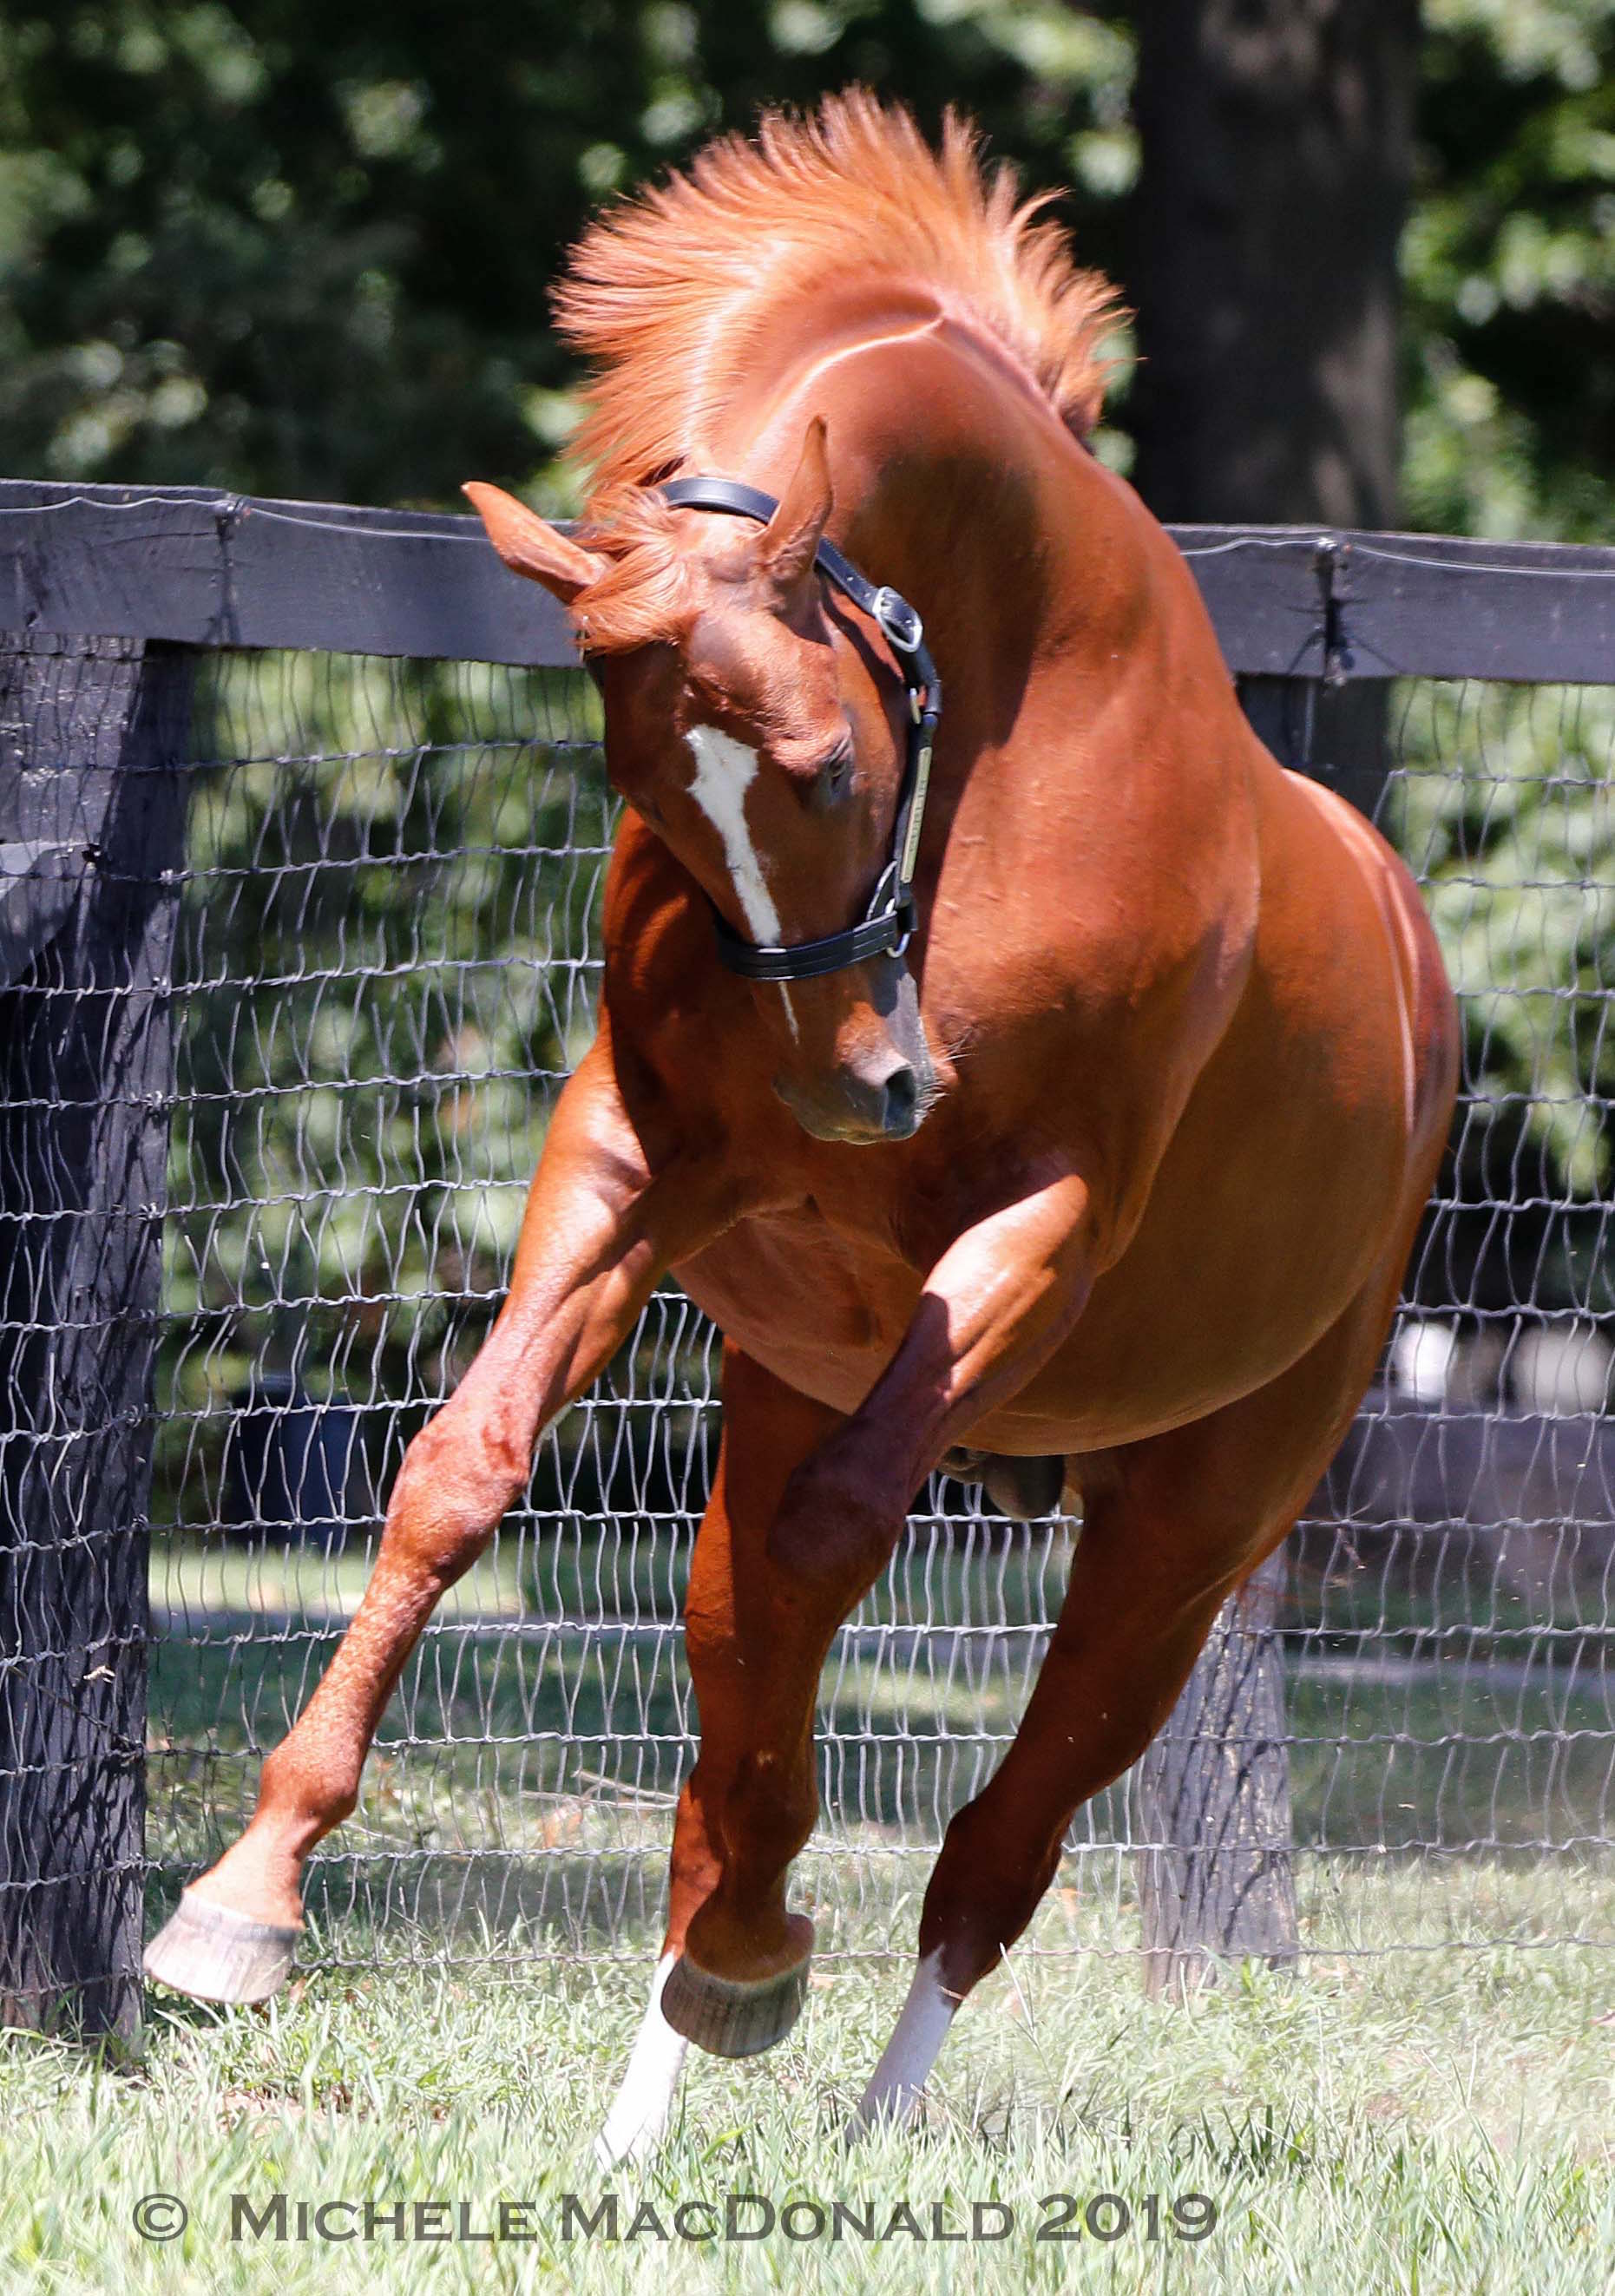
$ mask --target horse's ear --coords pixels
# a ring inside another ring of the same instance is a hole
[[[550,526],[526,505],[495,486],[471,481],[462,488],[480,515],[488,537],[506,565],[513,571],[537,581],[565,605],[607,571],[607,563]]]
[[[827,455],[825,420],[816,415],[808,424],[796,470],[778,506],[755,545],[757,562],[781,594],[790,593],[808,577],[832,505],[833,497]]]

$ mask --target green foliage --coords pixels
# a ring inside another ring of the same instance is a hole
[[[1014,0],[783,0],[742,10],[711,0],[587,0],[562,14],[521,0],[462,12],[447,37],[439,11],[360,0],[332,12],[298,0],[158,6],[150,0],[24,0],[7,8],[0,46],[0,467],[28,475],[202,483],[367,502],[448,502],[472,474],[520,481],[552,509],[569,507],[570,482],[554,458],[571,424],[571,365],[547,327],[546,295],[565,249],[600,200],[682,160],[717,127],[746,125],[766,100],[803,103],[855,78],[911,102],[930,128],[956,102],[1037,186],[1060,186],[1085,255],[1126,282],[1136,157],[1131,10]],[[1615,406],[1615,0],[1425,0],[1417,183],[1406,243],[1406,504],[1412,521],[1436,529],[1593,537],[1608,530]],[[1125,405],[1105,451],[1126,464]]]
[[[162,8],[142,0],[59,0],[10,9],[0,65],[0,467],[28,475],[201,483],[372,503],[454,500],[462,480],[480,474],[526,480],[553,507],[567,502],[553,455],[570,425],[569,364],[547,328],[546,294],[565,249],[601,197],[683,158],[717,126],[748,123],[766,98],[804,102],[855,77],[908,98],[933,128],[947,102],[961,100],[1040,183],[1073,181],[1094,258],[1114,254],[1102,226],[1133,167],[1126,112],[1131,45],[1123,32],[1046,0],[780,0],[771,7],[588,1],[562,14],[521,0],[459,12],[361,0],[334,11],[290,0],[234,10],[215,0]]]
[[[1615,980],[1615,692],[1601,688],[1527,688],[1411,681],[1398,690],[1390,741],[1398,760],[1384,824],[1420,878],[1463,1010],[1465,1037],[1455,1186],[1473,1205],[1513,1204],[1502,1237],[1491,1210],[1477,1213],[1472,1245],[1493,1262],[1482,1304],[1579,1305],[1606,1313],[1614,1306],[1599,1201],[1611,1182],[1615,1056],[1608,1020]]]
[[[447,1393],[501,1295],[553,1094],[593,1036],[598,975],[598,902],[610,816],[597,752],[598,698],[579,674],[291,655],[220,657],[195,717],[204,762],[193,768],[186,894],[177,968],[182,1050],[167,1224],[168,1335],[162,1384],[161,1509],[200,1522],[219,1516],[200,1456],[216,1464],[223,1404],[257,1363],[379,1402]]]
[[[1610,537],[1615,398],[1615,0],[1426,0],[1420,177],[1404,246],[1408,396],[1405,486],[1410,523],[1434,529],[1595,540]]]

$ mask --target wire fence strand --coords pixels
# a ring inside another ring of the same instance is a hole
[[[217,652],[202,664],[193,699],[172,990],[176,1044],[156,1387],[146,1850],[154,1915],[247,1818],[260,1761],[298,1715],[357,1603],[405,1445],[463,1374],[498,1305],[554,1095],[590,1041],[600,976],[600,895],[613,825],[594,688],[581,673],[346,656]],[[1615,1939],[1615,1442],[1607,1414],[1615,1328],[1608,1246],[1615,951],[1615,693],[1401,680],[1390,690],[1380,820],[1421,876],[1464,1009],[1461,1113],[1379,1379],[1291,1542],[1280,1619],[1303,1951],[1324,1954]],[[718,1436],[716,1334],[682,1294],[665,1286],[598,1387],[542,1439],[527,1496],[432,1620],[387,1713],[356,1812],[314,1863],[311,1958],[332,1964],[641,1951],[661,1905],[672,1801],[696,1748],[679,1611]],[[801,1868],[825,1952],[907,1952],[919,1896],[949,1814],[983,1784],[1012,1737],[1062,1595],[1077,1522],[1006,1523],[976,1488],[936,1477],[884,1577],[834,1641],[819,1698],[822,1817]],[[1125,1780],[1078,1814],[1037,1949],[1135,1950],[1137,1804]],[[29,1550],[15,1478],[0,1482],[8,1554]],[[45,1665],[16,1620],[6,1665]],[[28,1207],[37,1222],[74,1218],[70,1193]]]

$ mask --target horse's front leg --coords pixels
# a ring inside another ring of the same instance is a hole
[[[900,1537],[914,1493],[947,1448],[1021,1390],[1067,1336],[1086,1300],[1094,1273],[1094,1236],[1089,1191],[1082,1178],[1068,1171],[1044,1180],[963,1233],[937,1262],[894,1358],[857,1412],[792,1474],[769,1538],[769,1552],[784,1571],[805,1581],[824,1575],[873,1583]]]
[[[662,2136],[690,2038],[715,2054],[737,2057],[769,2047],[791,2028],[800,2009],[813,1936],[810,1922],[784,1905],[788,1865],[811,1830],[818,1802],[811,1725],[820,1671],[833,1634],[862,1591],[853,1579],[791,1583],[767,1557],[767,1538],[791,1471],[840,1424],[840,1414],[790,1389],[731,1345],[725,1349],[722,1440],[713,1485],[695,1544],[685,1603],[685,1644],[700,1718],[700,1756],[681,1792],[674,1826],[668,1922],[649,2003],[629,2065],[596,2147],[603,2165],[647,2153]]]
[[[785,1905],[789,1866],[810,1832],[818,1805],[811,1727],[820,1671],[834,1632],[883,1569],[903,1525],[913,1489],[954,1435],[1029,1377],[1075,1319],[1087,1290],[1087,1193],[1078,1181],[1061,1175],[971,1230],[940,1260],[894,1362],[858,1413],[847,1421],[793,1393],[732,1348],[726,1356],[724,1454],[693,1560],[686,1613],[686,1644],[701,1718],[702,1751],[676,1815],[668,1932],[641,2043],[601,2144],[608,2161],[652,2142],[670,2100],[684,2036],[722,2055],[753,2054],[782,2038],[799,2012],[812,1940],[812,1923]]]
[[[630,1330],[663,1269],[719,1225],[703,1198],[702,1176],[670,1156],[653,1173],[620,1102],[608,1045],[603,1037],[561,1095],[529,1195],[508,1297],[474,1363],[447,1403],[411,1443],[391,1493],[378,1556],[362,1603],[300,1719],[264,1765],[255,1813],[243,1835],[182,1898],[177,1912],[146,1952],[147,1974],[199,1998],[263,1999],[287,1974],[301,1916],[300,1874],[310,1849],[356,1807],[362,1766],[386,1703],[436,1602],[482,1551],[504,1514],[526,1488],[535,1441],[545,1425],[594,1379]]]

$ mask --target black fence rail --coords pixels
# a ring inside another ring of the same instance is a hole
[[[473,521],[168,491],[0,486],[0,1990],[11,2019],[133,2026],[141,1929],[246,1816],[260,1759],[298,1711],[356,1603],[403,1445],[462,1374],[496,1306],[553,1094],[592,1034],[601,883],[615,813],[599,759],[597,701],[556,608],[500,568]],[[1607,1416],[1615,1316],[1607,1242],[1615,942],[1615,553],[1381,535],[1179,529],[1254,723],[1285,761],[1332,780],[1383,823],[1424,883],[1465,1010],[1465,1094],[1381,1381],[1283,1560],[1226,1619],[1181,1709],[1136,1775],[1085,1810],[1029,1950],[1145,1949],[1157,1983],[1201,1948],[1316,1953],[1615,1937],[1615,1465]],[[638,1949],[660,1905],[670,1807],[695,1734],[677,1632],[682,1586],[717,1445],[714,1335],[669,1290],[594,1392],[544,1439],[527,1499],[424,1636],[377,1744],[359,1809],[316,1865],[309,1955],[329,1962]],[[934,1480],[889,1573],[837,1639],[820,1698],[824,1819],[803,1863],[824,1945],[843,1954],[907,1948],[916,1894],[951,1808],[978,1788],[1009,1739],[1060,1600],[1074,1525],[1002,1521],[979,1490]]]

